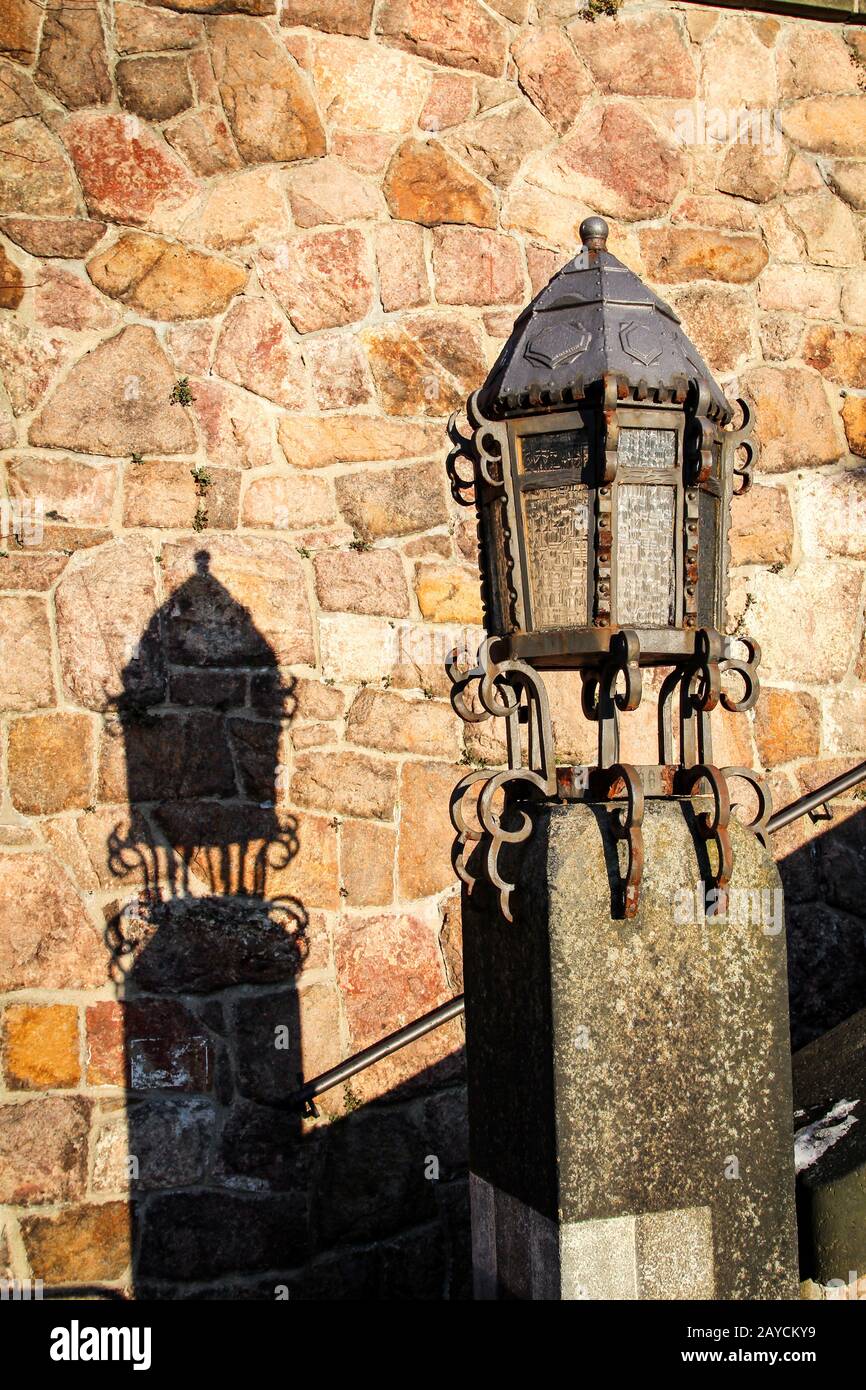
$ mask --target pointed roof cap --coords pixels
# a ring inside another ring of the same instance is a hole
[[[732,409],[699,352],[683,330],[675,311],[605,248],[609,227],[602,217],[586,218],[579,229],[583,246],[519,316],[482,389],[479,402],[486,415],[507,415],[539,405],[581,399],[590,387],[612,375],[631,393],[683,398],[690,384],[697,395],[704,390],[707,414],[728,421]]]

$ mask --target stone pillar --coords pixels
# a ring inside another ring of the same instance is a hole
[[[731,823],[734,868],[729,917],[746,919],[714,922],[695,909],[700,882],[711,884],[714,849],[700,838],[690,802],[647,800],[643,827],[646,861],[638,916],[631,922],[613,917],[623,847],[610,832],[610,808],[596,803],[533,807],[534,831],[519,860],[515,924],[478,904],[464,903],[464,944],[475,1297],[481,1299],[776,1299],[798,1297],[793,1188],[792,1110],[785,943],[780,882],[773,860],[748,830]]]

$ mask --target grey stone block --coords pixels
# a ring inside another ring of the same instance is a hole
[[[534,831],[517,864],[516,922],[508,926],[491,906],[466,903],[464,935],[471,1171],[495,1190],[493,1251],[488,1231],[475,1242],[484,1255],[478,1272],[486,1297],[544,1297],[776,1299],[797,1296],[790,1071],[785,945],[778,907],[779,878],[771,857],[739,823],[731,826],[734,861],[730,920],[714,921],[695,908],[697,885],[711,882],[714,850],[699,836],[689,802],[647,801],[644,825],[646,865],[638,917],[628,922],[614,917],[623,848],[612,835],[609,807],[582,803],[533,806]],[[556,1251],[554,1274],[531,1258],[533,1248]],[[531,1213],[556,1230],[544,1243]],[[489,1221],[490,1201],[476,1196],[476,1209]]]

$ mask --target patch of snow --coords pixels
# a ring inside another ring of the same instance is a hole
[[[822,1157],[824,1153],[841,1140],[857,1122],[857,1117],[851,1113],[860,1101],[839,1100],[826,1115],[797,1131],[794,1136],[795,1172],[799,1174]]]

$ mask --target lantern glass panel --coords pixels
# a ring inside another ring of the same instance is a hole
[[[571,429],[534,434],[526,434],[520,438],[520,464],[522,473],[530,473],[566,469],[584,470],[588,464],[590,447],[589,434],[586,429]]]
[[[590,613],[589,584],[592,575],[593,443],[596,421],[574,411],[556,430],[545,421],[526,422],[515,440],[517,506],[519,513],[528,628],[541,631],[588,626]]]
[[[590,503],[590,490],[585,483],[571,483],[564,486],[523,490],[522,496],[532,620],[534,629],[543,630],[583,626],[587,624]]]
[[[676,599],[675,590],[676,570],[675,553],[676,491],[673,486],[620,483],[617,489],[617,619],[618,623],[641,627],[667,627],[675,622]]]
[[[638,469],[669,469],[676,466],[677,458],[677,431],[670,429],[640,428],[625,427],[620,430],[617,449],[618,460],[621,466]]]

